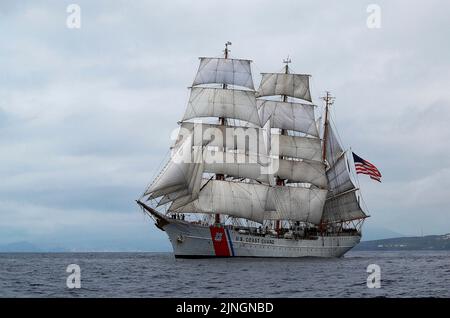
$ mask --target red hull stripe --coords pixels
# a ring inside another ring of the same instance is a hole
[[[211,236],[215,253],[216,256],[230,256],[230,250],[228,244],[228,240],[225,231],[223,227],[219,227],[211,226],[210,228]]]

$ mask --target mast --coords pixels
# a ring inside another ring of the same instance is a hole
[[[332,105],[334,101],[334,97],[330,96],[332,95],[327,91],[325,96],[321,98],[325,101],[325,114],[324,127],[323,144],[322,161],[325,162],[326,160],[326,153],[328,129],[328,119],[329,107]]]
[[[291,58],[290,60],[289,55],[287,58],[283,60],[283,62],[285,65],[285,74],[289,74],[289,63],[291,63]],[[275,229],[275,230],[277,233],[279,232],[281,228],[281,224],[280,220],[276,220]],[[285,181],[277,176],[276,185],[283,186],[285,185],[284,182]],[[281,129],[280,134],[283,135],[287,135],[287,131],[285,129]],[[287,95],[282,95],[282,100],[283,102],[287,102]]]
[[[229,45],[231,45],[233,44],[229,41],[228,40],[225,44],[224,57],[226,59],[228,59],[228,54],[230,50],[228,48]],[[215,215],[215,222],[216,224],[220,224],[221,220],[220,219],[220,215],[221,214],[217,213]],[[219,117],[219,124],[222,125],[226,125],[226,118],[224,117]],[[224,180],[225,178],[224,174],[216,174],[215,178],[217,179],[215,180]],[[223,89],[227,89],[227,84],[224,83],[222,86]]]
[[[334,99],[327,90],[326,92],[326,96],[322,97],[322,98],[325,102],[325,115],[324,126],[323,145],[322,160],[325,164],[326,162],[326,155],[328,128],[328,118],[329,108],[332,104]],[[325,225],[322,217],[321,221],[319,225],[319,230],[323,235],[323,233],[325,229]]]
[[[321,98],[325,101],[325,115],[322,158],[323,162],[327,164],[328,168],[326,173],[328,181],[328,187],[329,193],[324,208],[319,228],[322,233],[325,229],[327,224],[331,223],[342,224],[355,220],[367,218],[367,216],[361,208],[358,196],[355,195],[358,189],[354,184],[350,177],[350,168],[347,160],[345,156],[345,152],[337,139],[333,128],[329,122],[329,111],[335,100],[328,91],[325,96]]]
[[[285,74],[289,74],[289,68],[288,64],[291,63],[291,60],[289,56],[287,56],[287,58],[283,60],[283,63],[286,64],[285,67]],[[287,95],[283,95],[283,101],[286,102],[287,102]]]
[[[271,99],[258,99],[257,102],[262,124],[270,121],[270,127],[280,129],[272,135],[271,143],[276,146],[271,151],[272,155],[277,156],[278,170],[274,172],[276,185],[272,190],[266,208],[272,212],[266,215],[266,220],[274,220],[272,228],[281,230],[284,223],[294,221],[319,224],[327,191],[327,183],[325,167],[322,161],[322,145],[315,119],[309,84],[310,75],[293,73],[289,66],[292,60],[288,57],[283,60],[283,69],[277,73],[262,73],[262,77],[256,97],[278,96],[279,100]],[[310,188],[304,184],[311,184]],[[300,99],[310,103],[296,100]],[[289,182],[292,186],[287,186]]]

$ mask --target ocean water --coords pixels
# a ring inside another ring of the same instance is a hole
[[[450,252],[419,251],[405,252],[378,252],[350,251],[345,257],[338,259],[318,259],[314,258],[292,259],[176,259],[169,253],[104,253],[0,254],[0,297],[220,297],[228,298],[237,297],[450,297]],[[69,289],[66,285],[66,280],[69,274],[65,270],[69,264],[78,264],[81,269],[81,289]],[[371,264],[378,264],[381,270],[381,288],[367,288],[367,266]]]

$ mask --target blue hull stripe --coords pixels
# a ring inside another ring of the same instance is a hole
[[[234,250],[232,242],[230,233],[229,232],[228,227],[226,230],[228,239],[229,247],[230,245],[231,255],[234,256],[235,256]]]

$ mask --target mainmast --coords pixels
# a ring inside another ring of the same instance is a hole
[[[291,60],[288,55],[288,57],[287,58],[283,60],[283,62],[285,65],[285,74],[289,74],[289,65],[291,62]],[[284,180],[277,176],[276,185],[283,186],[285,185]],[[276,232],[279,232],[281,228],[281,224],[280,220],[276,220],[275,229]],[[288,96],[286,95],[282,95],[282,100],[283,102],[287,102],[288,98]],[[287,130],[285,129],[281,129],[280,132],[281,135],[287,135]]]
[[[324,128],[323,141],[322,156],[322,160],[325,164],[326,162],[327,143],[328,131],[328,125],[329,127],[328,120],[329,108],[333,103],[334,99],[331,95],[330,92],[326,91],[326,96],[321,97],[325,102],[325,111]],[[322,216],[319,226],[319,230],[323,235],[323,233],[325,229],[325,225]]]
[[[289,74],[289,63],[291,63],[291,58],[290,60],[289,55],[287,58],[283,60],[283,63],[285,63],[285,74]],[[284,185],[284,181],[281,179],[279,179],[277,176],[277,185]],[[280,132],[281,135],[287,135],[287,130],[285,129],[281,129]],[[283,102],[287,102],[288,98],[288,96],[286,95],[282,95],[282,98]],[[279,182],[280,181],[280,184],[278,184]]]
[[[276,185],[270,194],[267,207],[272,212],[267,214],[266,219],[275,221],[273,227],[277,230],[283,221],[295,221],[319,224],[321,218],[327,191],[327,181],[325,173],[325,167],[322,161],[322,147],[316,123],[309,84],[310,75],[293,73],[289,66],[292,60],[288,57],[283,60],[284,66],[282,71],[278,73],[262,73],[262,77],[257,94],[257,102],[262,125],[270,120],[270,128],[279,128],[278,133],[272,134],[271,143],[271,155],[276,157],[276,171],[274,171]],[[282,99],[261,99],[266,96],[278,96]]]

